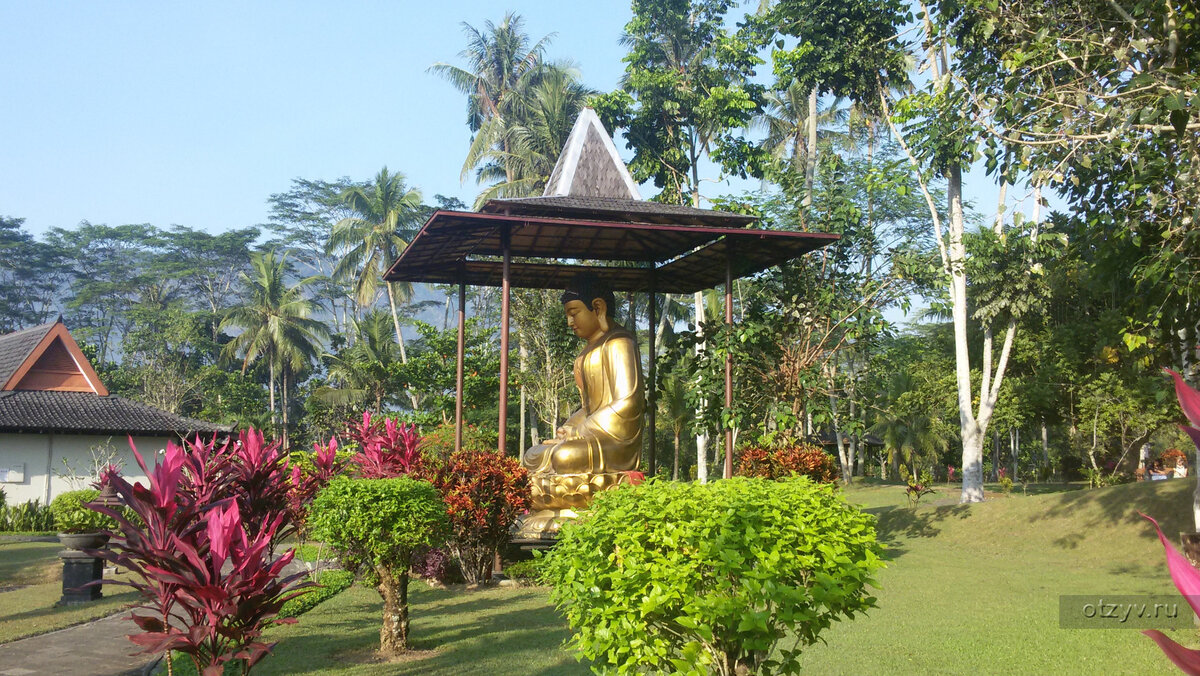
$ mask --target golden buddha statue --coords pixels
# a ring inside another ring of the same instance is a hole
[[[556,436],[527,450],[522,457],[522,463],[530,473],[532,488],[532,510],[517,526],[517,537],[537,538],[555,533],[561,522],[576,517],[575,510],[587,506],[594,494],[629,480],[627,472],[637,469],[641,453],[641,441],[645,403],[641,365],[635,336],[612,320],[614,300],[611,290],[591,276],[579,276],[562,296],[568,327],[587,344],[574,362],[574,379],[581,396],[581,405],[557,431]]]

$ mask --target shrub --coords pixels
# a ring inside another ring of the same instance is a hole
[[[416,472],[424,466],[423,459],[418,446],[420,438],[414,425],[399,424],[393,419],[388,418],[372,420],[371,412],[367,411],[362,414],[361,423],[347,429],[346,437],[359,448],[359,452],[351,458],[362,478],[392,478]]]
[[[440,547],[421,547],[414,556],[412,568],[412,575],[425,580],[434,581],[442,585],[460,583],[464,581],[460,566],[456,559]]]
[[[527,584],[538,584],[542,582],[544,574],[543,570],[544,558],[535,558],[516,562],[509,565],[504,569],[504,574],[509,578]]]
[[[380,649],[386,656],[407,651],[409,626],[408,585],[414,554],[419,547],[441,544],[449,529],[445,505],[436,488],[428,483],[405,477],[390,479],[352,479],[339,476],[317,495],[310,508],[309,523],[312,534],[335,550],[344,569],[358,573],[377,588],[384,602]]]
[[[54,517],[49,507],[41,505],[40,500],[35,500],[24,503],[0,508],[0,531],[8,531],[24,533],[45,532],[51,531],[55,528]]]
[[[426,458],[433,460],[446,459],[454,452],[455,428],[454,424],[440,424],[421,438],[419,445],[419,449]],[[463,425],[463,449],[478,452],[492,451],[497,449],[497,433],[493,430],[475,425]]]
[[[511,526],[530,505],[530,485],[527,472],[516,459],[508,457],[496,451],[471,451],[464,449],[432,467],[431,480],[441,493],[445,503],[451,526],[451,537],[446,545],[458,561],[466,582],[476,583],[490,578],[494,558],[498,549],[509,540]]]
[[[834,486],[817,484],[805,476],[774,481],[740,478],[703,485],[654,481],[601,493],[577,522],[564,525],[558,544],[545,560],[546,579],[554,586],[552,596],[576,633],[569,643],[580,655],[621,672],[669,670],[690,673],[796,673],[799,654],[835,621],[874,606],[875,599],[867,594],[873,572],[882,567],[872,517],[843,501]]]
[[[100,492],[94,488],[63,492],[55,497],[50,506],[55,526],[62,533],[87,533],[114,529],[116,525],[115,521],[90,509],[86,504],[95,500]]]
[[[174,650],[189,656],[199,673],[219,673],[228,662],[240,661],[244,674],[270,652],[271,645],[260,640],[265,626],[286,621],[278,616],[284,604],[312,584],[300,581],[306,573],[283,576],[283,570],[292,560],[294,549],[275,559],[269,553],[277,534],[288,525],[286,509],[261,504],[255,513],[258,525],[246,522],[240,506],[247,498],[235,476],[246,479],[248,486],[260,486],[259,494],[270,490],[263,484],[278,473],[268,453],[257,460],[248,456],[268,450],[254,441],[254,431],[242,438],[251,448],[233,448],[195,439],[184,448],[168,442],[164,457],[150,469],[131,442],[134,457],[148,478],[149,487],[129,483],[115,472],[107,472],[101,481],[112,485],[126,507],[120,510],[94,505],[94,510],[116,520],[118,529],[109,548],[92,553],[135,574],[134,580],[104,582],[133,587],[144,595],[140,609],[150,613],[130,616],[143,631],[128,638],[151,654]],[[250,467],[233,467],[244,462]]]
[[[1174,469],[1181,459],[1184,466],[1188,465],[1187,456],[1180,449],[1172,448],[1163,452],[1159,458],[1159,462],[1162,468],[1166,471],[1170,471]]]
[[[740,450],[736,474],[740,476],[773,479],[778,479],[796,475],[807,476],[818,482],[831,483],[840,478],[840,471],[835,459],[817,445],[794,442],[771,447],[757,446],[746,447]]]
[[[906,472],[903,472],[906,478],[906,496],[909,502],[910,507],[915,509],[919,504],[920,499],[927,495],[934,494],[936,491],[932,488],[933,478],[930,472],[926,469],[919,478],[911,475]]]
[[[306,592],[286,602],[279,611],[279,618],[295,618],[307,612],[326,600],[330,599],[350,587],[354,580],[354,574],[344,570],[326,570],[318,573],[315,580],[318,586],[309,588]]]

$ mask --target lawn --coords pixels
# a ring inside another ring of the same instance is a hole
[[[89,605],[57,608],[52,605],[62,596],[61,563],[57,556],[62,547],[56,543],[34,542],[0,543],[0,591],[0,612],[0,644],[82,623],[110,615],[135,602],[138,595],[121,586],[105,587],[105,598]]]
[[[267,638],[279,641],[272,656],[255,668],[254,674],[344,674],[348,675],[405,674],[514,674],[542,675],[587,673],[587,669],[559,648],[570,632],[548,602],[544,588],[493,588],[477,591],[435,589],[415,582],[410,600],[412,607],[411,639],[420,658],[386,663],[377,660],[375,653],[379,640],[381,602],[377,591],[358,585],[301,616],[299,624],[282,626],[270,631]]]
[[[1085,491],[1069,485],[997,497],[979,505],[923,506],[914,511],[906,508],[903,486],[865,483],[850,489],[846,497],[879,515],[879,528],[894,560],[880,575],[879,607],[864,616],[838,624],[822,635],[829,643],[810,647],[803,658],[806,673],[835,674],[948,673],[1171,673],[1171,667],[1152,642],[1134,630],[1059,629],[1059,594],[1175,594],[1151,526],[1135,515],[1138,509],[1160,517],[1167,533],[1177,533],[1189,524],[1192,483],[1172,480]],[[434,651],[418,659],[387,664],[375,661],[381,603],[375,591],[357,586],[303,616],[299,624],[273,629],[267,637],[280,641],[274,655],[254,671],[263,674],[509,674],[583,673],[587,670],[559,646],[569,634],[541,589],[492,589],[476,592],[436,590],[421,586],[413,595],[413,640],[418,651]],[[1169,632],[1177,640],[1198,644],[1193,632]],[[957,497],[957,490],[940,487],[934,501]]]

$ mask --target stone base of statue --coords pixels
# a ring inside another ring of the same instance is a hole
[[[534,540],[555,538],[562,524],[577,517],[577,510],[587,507],[596,493],[630,482],[627,472],[564,474],[538,472],[530,475],[532,494],[531,511],[517,521],[513,530],[513,538]]]

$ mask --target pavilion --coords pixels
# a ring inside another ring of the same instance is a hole
[[[490,200],[477,212],[436,210],[383,277],[388,281],[457,284],[459,289],[457,371],[456,450],[461,448],[466,285],[501,287],[499,446],[504,451],[507,434],[507,409],[510,288],[563,288],[580,272],[600,273],[614,290],[650,294],[648,388],[647,412],[651,431],[655,423],[655,294],[688,294],[725,284],[725,323],[732,324],[732,281],[793,259],[839,239],[833,234],[753,229],[754,216],[645,201],[595,112],[588,108],[579,115],[541,197]],[[732,430],[725,430],[725,476],[732,476]],[[732,363],[726,358],[725,406],[733,405]],[[649,473],[656,472],[655,434],[649,434]]]

